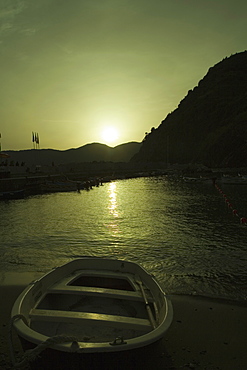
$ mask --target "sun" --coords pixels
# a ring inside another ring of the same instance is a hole
[[[101,136],[105,143],[113,143],[118,139],[119,135],[118,131],[115,127],[109,126],[107,127],[105,127],[102,131]]]

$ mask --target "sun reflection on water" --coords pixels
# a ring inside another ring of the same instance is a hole
[[[110,216],[110,220],[108,226],[109,231],[111,232],[112,236],[117,236],[120,234],[119,225],[119,215],[117,199],[117,183],[115,182],[111,182],[109,185],[109,191],[108,189],[109,195],[109,201],[108,208]]]

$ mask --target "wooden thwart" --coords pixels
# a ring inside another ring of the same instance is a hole
[[[93,287],[68,286],[66,286],[59,284],[57,284],[48,290],[49,293],[58,293],[73,294],[75,293],[79,295],[92,296],[97,296],[113,298],[125,299],[127,300],[142,301],[143,299],[142,294],[138,291],[126,291],[122,290],[112,289]]]
[[[137,318],[121,316],[102,314],[91,313],[79,312],[63,311],[55,310],[49,310],[33,309],[30,313],[30,319],[33,321],[59,322],[70,323],[88,323],[93,321],[98,324],[108,325],[120,328],[148,331],[151,331],[152,327],[149,320]]]

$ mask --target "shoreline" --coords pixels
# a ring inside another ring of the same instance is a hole
[[[247,353],[246,349],[247,335],[247,302],[235,302],[228,300],[185,295],[168,295],[173,305],[173,321],[164,338],[153,348],[151,353],[145,359],[145,354],[140,368],[144,367],[144,358],[147,368],[175,370],[183,369],[230,370],[234,369],[243,370],[247,369]],[[15,300],[28,283],[36,279],[43,274],[40,273],[6,273],[1,278],[0,292],[2,297],[0,308],[0,324],[1,328],[0,339],[0,368],[3,370],[8,370],[13,368],[10,360],[8,344],[8,333],[11,309]],[[18,338],[14,332],[14,344],[16,352],[22,354],[21,347]],[[131,364],[125,369],[138,369],[135,362],[135,367],[132,357],[133,368]]]

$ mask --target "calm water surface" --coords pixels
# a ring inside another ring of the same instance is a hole
[[[222,196],[212,184],[188,183],[165,177],[154,177],[124,180],[107,183],[92,190],[79,193],[59,193],[36,196],[25,199],[0,203],[0,248],[1,258],[0,267],[2,272],[13,271],[20,272],[24,271],[45,272],[72,259],[87,255],[94,256],[104,256],[129,260],[139,263],[156,276],[168,294],[194,294],[243,300],[247,299],[247,225],[240,224],[239,220],[226,205]],[[247,186],[221,186],[241,216],[247,217]]]

